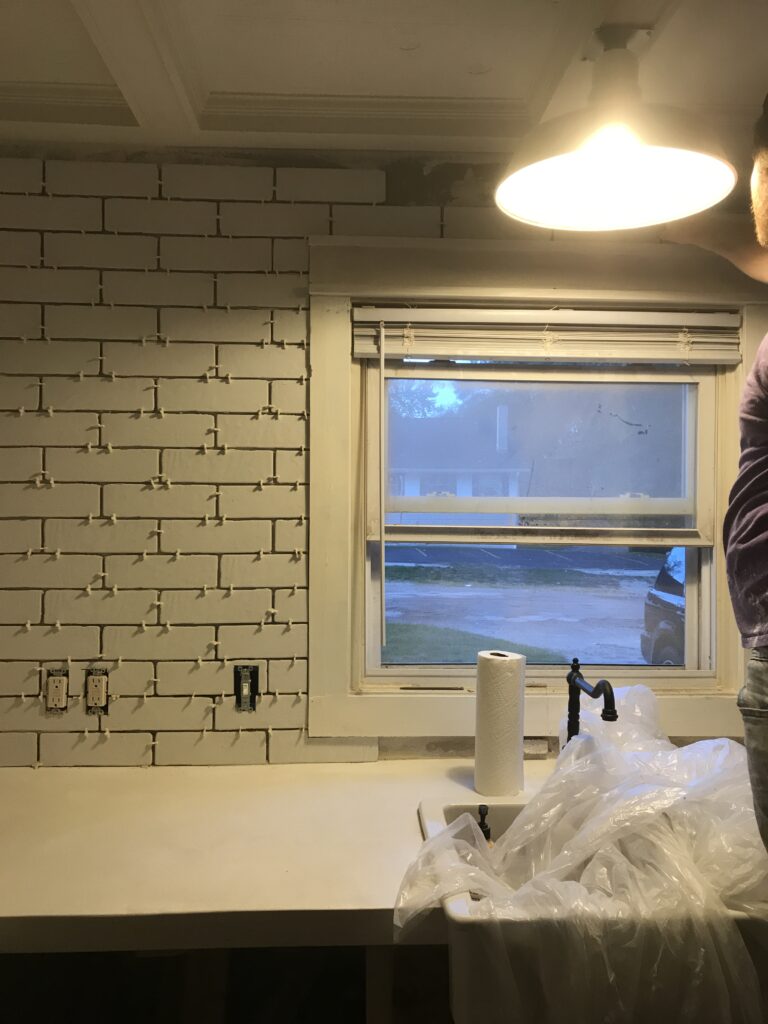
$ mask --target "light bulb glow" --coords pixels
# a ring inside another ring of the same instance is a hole
[[[723,199],[735,185],[736,173],[727,162],[707,153],[667,146],[648,145],[626,125],[613,123],[602,126],[572,151],[541,160],[521,168],[502,181],[496,192],[496,203],[508,215],[530,224],[561,230],[619,230],[664,223],[700,212]]]

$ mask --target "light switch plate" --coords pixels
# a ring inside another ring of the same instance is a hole
[[[241,712],[251,712],[256,710],[257,699],[259,692],[259,665],[234,665],[234,685],[236,709]]]
[[[109,681],[108,670],[101,668],[88,668],[85,673],[85,702],[87,714],[109,714]]]
[[[62,713],[67,710],[68,701],[69,674],[67,669],[48,669],[46,679],[46,686],[45,705],[48,712]]]

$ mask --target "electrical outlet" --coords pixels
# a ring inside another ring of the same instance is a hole
[[[109,714],[109,682],[108,671],[103,668],[87,668],[85,674],[85,702],[87,714]]]
[[[256,710],[256,704],[259,691],[259,665],[234,665],[234,684],[236,709],[243,712]]]
[[[50,712],[61,713],[67,710],[68,702],[69,673],[67,669],[48,669],[46,677],[46,688],[45,701],[46,711]]]

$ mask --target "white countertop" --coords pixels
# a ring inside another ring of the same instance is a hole
[[[400,881],[422,842],[416,811],[421,800],[483,801],[473,793],[471,759],[430,759],[353,764],[317,764],[220,767],[4,769],[0,775],[0,951],[112,948],[166,948],[297,944],[389,943],[392,938],[392,912]],[[555,761],[526,761],[526,791],[534,791],[551,771]]]

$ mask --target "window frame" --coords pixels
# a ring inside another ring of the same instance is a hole
[[[364,595],[354,566],[364,564],[359,482],[362,456],[362,368],[351,357],[352,301],[423,299],[437,304],[448,295],[464,302],[539,299],[544,292],[506,285],[491,289],[481,282],[482,273],[490,274],[500,251],[531,248],[531,244],[471,243],[317,238],[310,271],[311,463],[310,508],[310,633],[309,734],[315,737],[466,736],[474,735],[474,696],[467,692],[358,692],[355,688],[362,676],[359,644],[354,651],[353,635],[362,628]],[[608,295],[614,303],[650,309],[666,306],[739,310],[742,315],[742,366],[725,367],[716,374],[715,523],[720,524],[738,461],[737,405],[745,372],[768,325],[768,298],[761,288],[731,281],[718,260],[715,267],[702,266],[694,294],[689,284],[697,261],[686,253],[683,261],[674,247],[655,247],[659,265],[653,280],[673,282],[666,288],[633,289],[626,265],[611,264],[623,279],[609,281],[603,292],[559,291],[557,302],[593,303]],[[701,584],[713,602],[712,636],[699,638],[713,650],[712,669],[688,674],[683,692],[664,692],[663,682],[658,687],[662,724],[671,736],[740,735],[741,724],[733,696],[742,681],[745,659],[730,610],[718,526],[711,569]],[[564,709],[563,681],[554,676],[526,692],[526,736],[556,735]],[[453,282],[472,249],[477,249],[477,264],[458,288],[440,286],[447,267]],[[572,260],[573,246],[549,245],[555,263],[562,257]],[[618,684],[643,681],[630,669],[617,680]],[[650,247],[631,245],[629,257],[646,256]],[[430,252],[408,252],[442,249],[435,267],[428,263]],[[414,284],[414,256],[426,269]],[[674,281],[683,278],[687,285],[674,290]]]

